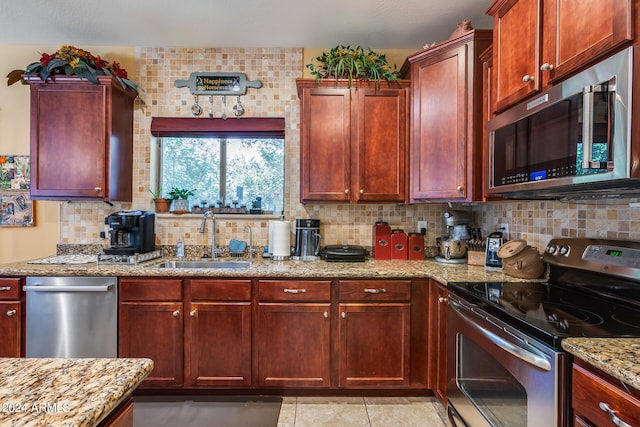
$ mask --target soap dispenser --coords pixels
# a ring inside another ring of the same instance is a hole
[[[182,237],[179,237],[178,241],[177,242],[176,253],[176,257],[183,258],[185,255],[185,246]]]

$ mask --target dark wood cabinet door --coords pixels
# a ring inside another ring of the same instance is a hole
[[[22,314],[21,305],[20,301],[0,301],[0,331],[2,331],[2,343],[0,346],[0,357],[21,357],[21,340],[22,324],[21,320]]]
[[[391,303],[369,304],[350,303],[339,305],[340,316],[338,330],[339,343],[338,358],[338,379],[340,387],[408,387],[410,383],[410,303]]]
[[[429,320],[429,384],[435,395],[443,405],[446,405],[447,362],[446,353],[447,313],[447,306],[448,294],[446,287],[432,280],[430,283]]]
[[[493,41],[494,57],[493,62],[496,99],[496,106],[498,110],[502,110],[529,95],[541,89],[540,70],[541,37],[542,25],[542,0],[507,0],[497,3],[487,12],[494,17]]]
[[[359,202],[384,202],[397,203],[406,201],[406,188],[405,183],[408,133],[408,85],[400,82],[397,89],[359,88],[353,92],[352,106],[355,110],[352,116],[354,133],[353,154],[354,164],[352,168],[352,198]]]
[[[39,79],[30,80],[31,96],[31,143],[31,197],[35,199],[61,199],[132,201],[133,100],[135,96],[115,86],[120,84],[110,77],[101,77],[99,85],[73,78],[59,77],[55,83],[42,83]]]
[[[153,359],[154,368],[150,375],[142,382],[141,387],[180,387],[183,382],[183,304],[178,302],[121,302],[120,306],[119,349],[119,357],[141,357]]]
[[[258,386],[327,387],[331,386],[330,367],[330,303],[260,303],[258,309],[259,322],[256,334],[257,346]]]
[[[301,105],[301,202],[316,201],[349,202],[350,196],[351,156],[350,152],[351,142],[351,93],[348,88],[302,87],[300,91]]]
[[[189,314],[187,339],[186,344],[189,363],[186,368],[188,372],[186,381],[187,385],[212,387],[225,386],[251,386],[251,302],[224,303],[208,302],[191,303]]]
[[[463,37],[453,40],[431,50],[427,50],[410,58],[412,82],[412,128],[411,143],[410,202],[431,201],[477,201],[482,199],[482,83],[482,65],[477,57],[491,42],[491,31],[477,30]]]
[[[554,67],[546,73],[550,79],[558,79],[592,62],[621,46],[632,42],[634,38],[634,0],[586,0],[582,1],[566,0],[544,0],[544,41],[541,65],[550,64]]]

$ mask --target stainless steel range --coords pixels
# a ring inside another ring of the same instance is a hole
[[[543,283],[499,282],[448,282],[449,297],[447,349],[448,353],[448,416],[454,426],[564,427],[572,424],[570,411],[571,357],[560,346],[565,337],[640,337],[640,242],[593,239],[553,239],[547,246],[543,259],[550,267],[549,280]]]

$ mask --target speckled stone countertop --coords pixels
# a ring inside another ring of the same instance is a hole
[[[616,378],[634,388],[640,391],[640,364],[637,363],[640,356],[640,338],[567,338],[562,341],[562,347],[568,352]]]
[[[0,425],[16,427],[23,426],[44,426],[67,427],[94,426],[110,413],[124,398],[131,393],[153,369],[153,362],[149,359],[72,359],[0,358]]]
[[[129,276],[186,277],[236,277],[251,278],[256,277],[279,278],[392,278],[396,279],[433,278],[445,284],[451,281],[526,281],[508,276],[501,271],[485,270],[483,266],[439,263],[430,259],[424,261],[378,260],[370,260],[360,262],[292,261],[275,261],[256,258],[249,267],[236,269],[226,268],[205,269],[163,268],[157,266],[162,262],[176,258],[166,258],[153,260],[134,265],[86,264],[32,264],[21,262],[0,265],[0,276],[112,276],[125,277]],[[237,259],[223,258],[217,261],[228,261]]]

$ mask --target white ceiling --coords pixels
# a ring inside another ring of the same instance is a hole
[[[493,0],[195,0],[13,0],[3,2],[0,18],[0,44],[58,44],[154,47],[296,47],[325,48],[346,45],[385,49],[421,49],[423,45],[446,40],[455,28],[458,21],[469,18],[475,28],[491,28],[492,22],[485,12]]]

